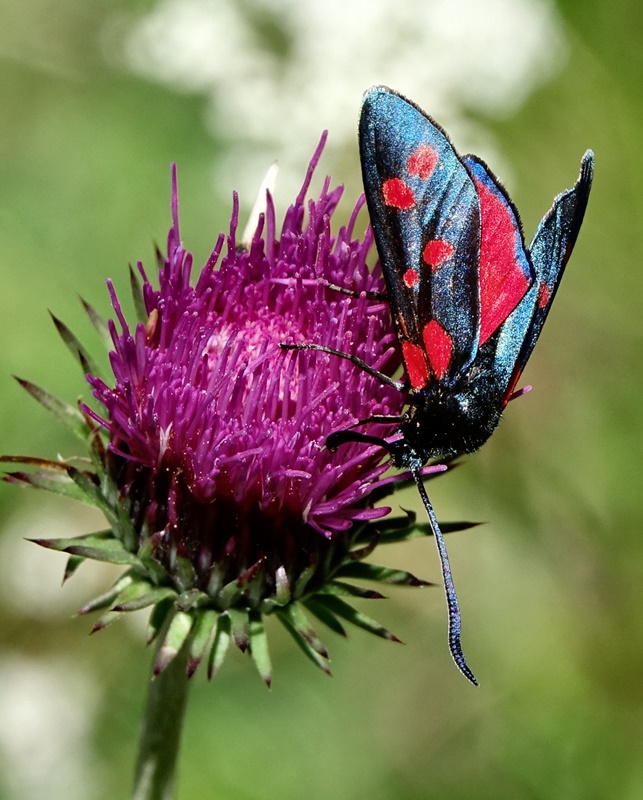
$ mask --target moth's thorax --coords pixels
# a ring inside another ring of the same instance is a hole
[[[478,380],[469,378],[452,387],[437,383],[412,394],[410,401],[410,409],[406,419],[401,426],[403,437],[395,448],[394,457],[399,466],[412,467],[431,459],[474,452],[489,438],[499,423],[503,405],[501,388],[495,385],[488,375],[482,374]]]

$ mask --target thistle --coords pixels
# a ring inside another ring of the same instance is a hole
[[[342,636],[348,623],[394,642],[398,638],[353,604],[354,598],[377,599],[384,595],[361,584],[428,585],[413,574],[366,561],[377,545],[431,534],[410,512],[389,516],[390,507],[378,505],[408,474],[389,478],[381,448],[351,441],[335,454],[324,446],[328,435],[368,417],[400,415],[405,397],[346,360],[311,350],[298,352],[281,349],[282,342],[316,344],[367,358],[374,368],[390,375],[401,366],[387,304],[371,298],[384,288],[380,270],[366,265],[373,241],[370,226],[361,240],[354,233],[363,198],[358,201],[347,225],[332,233],[330,224],[343,191],[326,180],[317,199],[305,200],[325,140],[324,136],[313,156],[301,189],[278,228],[270,191],[261,196],[263,210],[248,238],[238,236],[239,204],[235,194],[229,233],[220,235],[204,267],[192,282],[192,257],[180,242],[176,172],[172,171],[172,222],[165,255],[158,254],[158,289],[140,264],[130,273],[137,323],[127,321],[112,283],[107,281],[114,317],[107,322],[86,302],[83,306],[108,349],[112,375],[103,377],[87,350],[61,321],[54,319],[58,332],[81,366],[95,402],[68,406],[25,379],[21,385],[71,430],[87,449],[89,458],[52,461],[27,457],[2,457],[23,467],[4,476],[8,482],[54,491],[100,508],[107,520],[107,529],[72,539],[36,539],[37,544],[69,554],[65,580],[88,558],[123,565],[125,571],[111,588],[82,607],[80,614],[102,611],[92,630],[100,630],[131,611],[150,608],[148,642],[157,642],[153,668],[158,695],[162,673],[174,662],[188,677],[205,661],[210,678],[221,668],[231,642],[250,656],[267,685],[273,679],[265,623],[270,615],[282,623],[305,654],[327,673],[330,657],[315,628],[318,621]],[[139,787],[151,748],[139,760]],[[423,474],[437,474],[446,468],[430,465]],[[148,704],[147,734],[154,729]]]

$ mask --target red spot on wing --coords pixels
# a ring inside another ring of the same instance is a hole
[[[411,208],[415,205],[415,198],[412,190],[404,181],[399,178],[392,178],[387,180],[383,183],[382,190],[385,203],[390,206],[403,210],[407,210]]]
[[[414,269],[410,268],[406,270],[403,276],[403,281],[405,285],[409,288],[411,288],[417,284],[419,280],[419,275]]]
[[[423,388],[426,384],[428,380],[428,367],[424,351],[420,346],[407,340],[402,340],[402,354],[407,374],[412,388],[415,390]]]
[[[479,274],[480,294],[480,344],[484,343],[499,327],[516,307],[529,288],[529,280],[518,260],[520,255],[517,249],[520,241],[516,234],[516,222],[509,208],[503,200],[480,181],[475,181],[480,204],[481,220],[481,232]]]
[[[430,240],[425,246],[423,250],[422,257],[425,263],[433,269],[439,266],[453,255],[454,249],[453,245],[447,241],[438,239],[434,240]]]
[[[453,347],[452,338],[437,321],[431,320],[424,326],[423,333],[423,338],[426,350],[432,370],[437,378],[440,379],[444,376],[450,363]]]
[[[545,282],[542,282],[539,287],[537,301],[537,305],[539,309],[544,308],[548,303],[550,299],[551,292],[548,286]]]
[[[409,156],[408,163],[408,173],[414,176],[419,176],[422,180],[426,180],[431,174],[439,161],[439,157],[436,151],[430,145],[421,145]]]

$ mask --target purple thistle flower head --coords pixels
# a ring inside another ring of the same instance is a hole
[[[401,411],[401,393],[382,385],[344,359],[316,352],[295,353],[281,349],[282,342],[315,343],[368,356],[380,369],[391,371],[399,365],[389,314],[383,304],[342,294],[326,283],[370,291],[383,289],[382,279],[368,271],[366,259],[373,240],[370,230],[362,241],[352,238],[359,202],[348,225],[333,236],[330,224],[343,190],[325,183],[318,199],[305,204],[305,197],[322,145],[312,160],[304,185],[278,231],[271,195],[247,249],[237,238],[238,204],[235,197],[229,236],[221,235],[207,263],[191,286],[192,257],[182,246],[179,233],[176,176],[173,180],[173,224],[168,237],[168,254],[159,268],[160,289],[155,290],[140,264],[146,320],[130,328],[111,285],[112,302],[119,325],[109,322],[114,349],[109,357],[115,378],[113,386],[94,376],[87,377],[106,416],[93,415],[109,433],[109,468],[121,492],[135,510],[138,535],[149,538],[155,555],[169,570],[177,557],[187,558],[195,571],[194,586],[207,592],[253,569],[262,571],[262,596],[275,591],[277,574],[285,573],[291,586],[310,564],[321,564],[355,522],[383,517],[391,509],[370,507],[368,500],[386,466],[381,449],[357,445],[332,454],[324,445],[327,436],[373,414],[395,414]]]
[[[129,569],[108,592],[86,605],[82,612],[107,609],[93,629],[100,629],[127,611],[151,606],[150,640],[163,632],[155,669],[160,672],[183,646],[190,646],[190,673],[207,657],[210,675],[221,665],[230,639],[252,655],[265,681],[271,676],[263,618],[275,613],[313,661],[328,672],[328,653],[304,613],[304,608],[337,632],[344,634],[343,619],[390,640],[395,636],[343,599],[352,596],[375,598],[383,595],[350,582],[353,578],[397,584],[424,585],[415,575],[362,561],[377,544],[429,533],[412,515],[385,519],[391,508],[374,506],[394,485],[383,474],[388,465],[382,448],[351,441],[334,453],[325,446],[327,436],[374,415],[400,415],[405,397],[344,358],[313,350],[284,350],[281,343],[320,345],[356,355],[387,375],[401,366],[387,305],[371,295],[384,289],[379,268],[366,265],[373,241],[370,226],[361,240],[354,233],[363,198],[358,201],[347,225],[332,233],[331,224],[343,191],[326,180],[317,199],[305,200],[324,142],[324,136],[311,161],[301,190],[278,227],[271,193],[265,195],[264,210],[247,242],[239,241],[237,196],[228,235],[221,234],[201,273],[192,276],[192,258],[180,241],[176,173],[172,182],[172,220],[166,257],[159,255],[158,290],[140,263],[131,281],[139,322],[129,325],[112,284],[108,282],[115,319],[106,324],[87,303],[89,316],[108,343],[113,376],[104,379],[74,335],[56,319],[58,330],[81,364],[100,409],[69,407],[24,380],[25,388],[91,446],[92,470],[39,459],[15,458],[33,471],[12,473],[6,479],[69,494],[102,508],[110,530],[70,540],[38,540],[42,545],[70,553],[68,577],[85,557],[125,564]],[[386,428],[373,424],[370,431],[385,434]]]

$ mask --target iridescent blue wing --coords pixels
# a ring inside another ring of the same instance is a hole
[[[528,250],[535,273],[536,280],[516,309],[503,325],[499,336],[494,359],[494,371],[506,387],[504,402],[508,401],[537,341],[577,238],[584,216],[592,183],[594,158],[592,151],[587,151],[582,160],[579,178],[573,187],[559,194],[554,200],[552,207],[542,220]]]
[[[498,330],[524,297],[535,277],[524,243],[518,214],[500,183],[479,159],[471,157],[460,158],[442,129],[411,102],[381,86],[366,93],[360,124],[360,142],[365,192],[411,388],[421,390],[435,379],[448,387],[460,382],[467,368],[475,362],[480,347]],[[481,360],[486,365],[489,361],[483,353]]]
[[[390,304],[412,389],[421,390],[433,379],[451,384],[473,360],[478,349],[479,319],[478,260],[480,244],[480,209],[474,184],[443,130],[411,102],[383,87],[374,87],[365,94],[360,121],[360,147],[364,186],[371,220],[387,286]]]

